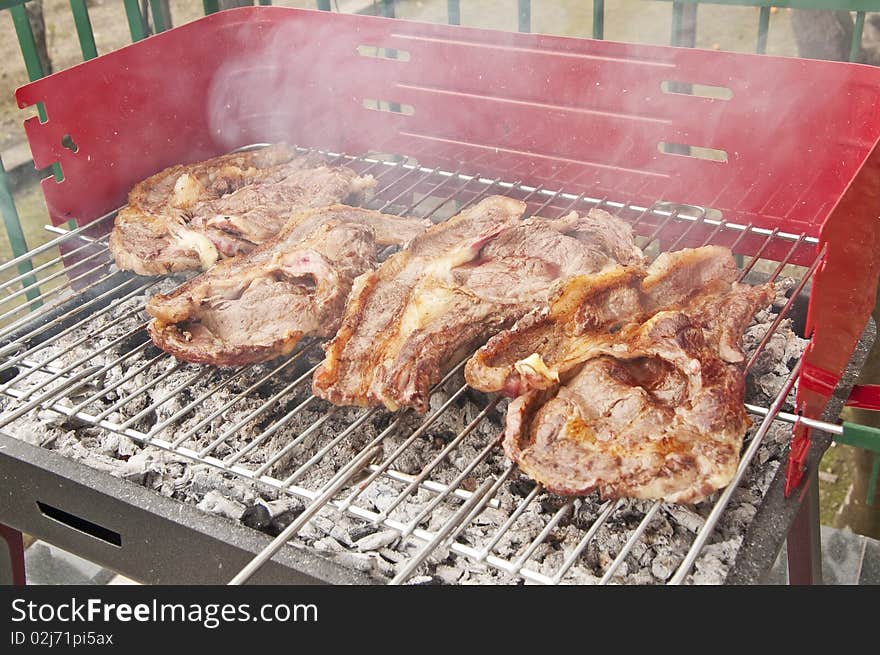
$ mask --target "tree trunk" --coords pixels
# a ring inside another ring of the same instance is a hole
[[[147,36],[157,33],[158,31],[153,24],[151,7],[148,0],[140,0],[141,21]],[[170,30],[173,26],[170,5],[170,0],[160,0],[160,11],[165,28]]]
[[[849,57],[854,26],[852,18],[849,11],[802,10],[804,9],[792,10],[791,20],[800,57],[826,60],[847,61]]]
[[[43,0],[34,0],[25,4],[28,18],[35,39],[38,57],[39,57],[44,74],[49,76],[53,71],[53,66],[49,55],[47,46],[45,22],[43,12]]]

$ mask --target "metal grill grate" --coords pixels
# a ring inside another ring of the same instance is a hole
[[[1,429],[35,411],[50,410],[83,424],[119,434],[304,500],[309,508],[252,566],[266,559],[320,510],[328,508],[394,530],[415,547],[398,567],[393,582],[405,582],[438,547],[525,581],[549,584],[562,582],[604,524],[624,514],[631,532],[613,560],[602,570],[601,583],[609,583],[664,505],[659,502],[556,499],[534,527],[527,543],[498,548],[543,492],[539,485],[520,495],[515,505],[499,501],[499,490],[514,479],[515,468],[500,454],[499,398],[482,395],[461,383],[462,360],[436,385],[428,415],[333,407],[309,394],[310,376],[321,357],[319,343],[303,343],[291,356],[270,364],[227,369],[189,365],[155,349],[145,331],[144,299],[168,281],[125,275],[113,269],[104,234],[111,224],[113,213],[83,228],[65,232],[29,254],[0,266],[0,275],[27,258],[35,269],[0,284],[0,354],[6,361],[0,369],[0,393],[12,398],[0,420]],[[742,279],[769,255],[768,279],[797,270],[800,276],[789,298],[747,364],[750,369],[823,259],[815,238],[726,222],[709,209],[659,202],[649,207],[462,173],[429,169],[402,158],[324,153],[328,159],[374,175],[378,182],[373,207],[385,212],[442,220],[493,193],[505,194],[528,201],[529,213],[550,217],[600,206],[632,223],[647,253],[711,243],[728,246],[736,252],[749,240],[754,257],[742,258]],[[768,407],[747,406],[757,420],[733,484],[720,495],[671,582],[683,583],[743,475],[798,377],[799,362]],[[534,564],[533,555],[565,521],[578,526],[580,538],[551,572]],[[417,447],[426,434],[462,410],[465,399],[469,409],[458,420],[460,426],[430,453]],[[489,509],[504,519],[480,538],[460,536]],[[378,484],[394,489],[394,499],[378,508],[368,500]],[[426,500],[413,512],[407,501],[415,495]],[[50,257],[58,247],[65,256]]]

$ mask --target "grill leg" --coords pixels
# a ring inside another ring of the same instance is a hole
[[[801,585],[822,584],[821,551],[819,516],[818,468],[809,474],[804,483],[806,487],[803,492],[804,496],[800,508],[787,536],[787,547],[789,582],[793,585]]]
[[[8,557],[8,565],[6,561],[7,557],[4,551],[0,549],[0,585],[25,585],[25,566],[23,541],[21,532],[0,523],[0,538],[6,542]]]

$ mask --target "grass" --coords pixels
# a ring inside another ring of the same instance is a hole
[[[849,465],[851,447],[832,443],[831,447],[827,450],[820,463],[820,481],[819,486],[820,508],[820,524],[830,526],[834,525],[835,516],[842,505],[852,483],[852,475]]]

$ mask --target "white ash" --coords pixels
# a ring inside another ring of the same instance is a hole
[[[117,384],[81,409],[85,416],[71,418],[47,408],[34,409],[7,428],[20,438],[217,515],[275,535],[302,513],[307,501],[295,494],[301,489],[313,494],[374,440],[382,447],[372,464],[379,467],[400,448],[389,468],[396,475],[417,475],[490,404],[488,397],[468,389],[415,440],[412,435],[425,419],[410,412],[395,417],[377,411],[309,468],[302,465],[365,414],[363,409],[342,407],[325,419],[329,405],[310,397],[308,379],[265,408],[265,402],[298,378],[320,359],[321,349],[313,345],[300,359],[258,384],[280,361],[250,367],[220,389],[215,388],[237,373],[232,369],[208,369],[175,361],[150,344],[60,397],[57,405],[71,408]],[[415,524],[437,495],[424,487],[402,497],[408,482],[380,474],[353,502],[358,509],[386,516],[389,525],[377,525],[326,507],[303,528],[295,543],[385,582],[423,548],[424,542],[401,536],[401,530],[438,530],[458,511],[461,501],[445,500]],[[778,422],[772,426],[688,581],[695,583],[721,583],[737,554],[744,534],[779,465],[791,428]],[[30,357],[58,368],[77,364],[74,373],[105,366],[147,342],[145,331],[134,329],[149,317],[140,309],[148,295],[174,288],[180,280],[166,279]],[[663,506],[615,574],[614,583],[644,584],[665,582],[674,574],[716,498],[693,506]],[[489,478],[496,479],[510,466],[497,443],[507,403],[504,399],[425,476],[434,485],[446,485],[463,476],[460,487],[471,492]],[[596,584],[641,521],[651,502],[625,500],[600,528],[562,578],[563,583]],[[595,495],[577,499],[523,566],[531,573],[554,578],[605,506],[602,500]],[[460,554],[446,543],[429,555],[409,584],[514,584],[529,580]],[[786,318],[769,341],[747,380],[747,401],[766,407],[808,342],[795,336]],[[534,487],[532,482],[514,470],[487,507],[456,536],[457,546],[481,552]],[[530,546],[551,518],[571,500],[540,492],[487,554],[513,562]],[[207,398],[151,436],[169,443],[193,432],[180,446],[197,452],[225,436],[209,455],[220,460],[237,455],[235,465],[253,472],[260,468],[278,484],[260,484],[131,438],[171,419],[204,394]],[[762,310],[743,336],[746,353],[753,352],[777,314]],[[464,385],[458,374],[432,396],[429,417]],[[15,385],[21,390],[59,388],[64,378],[45,386],[52,373],[38,372]],[[780,310],[793,283],[783,280],[773,311]],[[91,426],[88,419],[103,413],[113,431]],[[267,429],[276,430],[256,448],[237,456]],[[15,410],[18,401],[4,396],[0,401],[1,411]],[[287,493],[277,487],[301,468]],[[325,422],[304,439],[300,436],[321,418]],[[371,471],[364,471],[351,484],[363,484]],[[129,310],[132,316],[114,325],[110,323]],[[144,392],[139,391],[162,374],[166,376]],[[482,452],[495,442],[481,462],[472,466]],[[158,355],[157,361],[142,371],[137,370]],[[128,434],[119,426],[132,419]],[[356,492],[352,486],[338,498]]]

